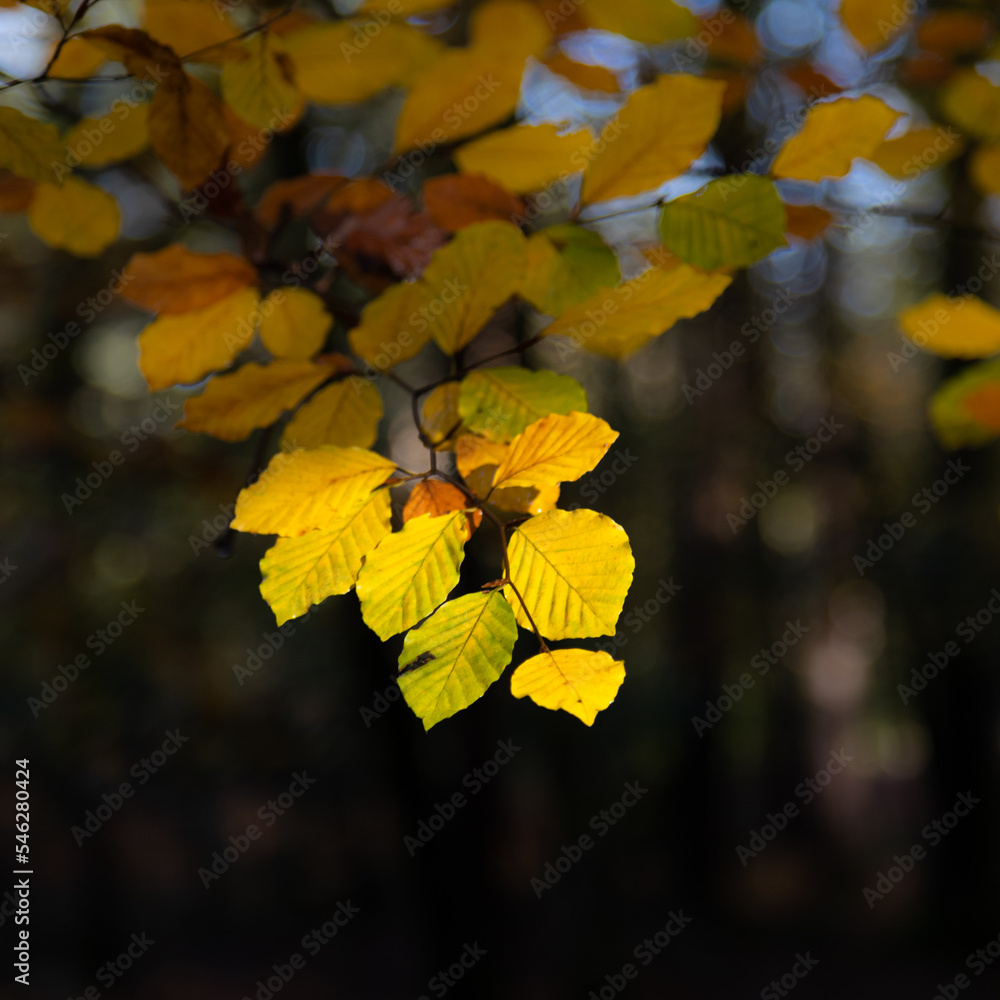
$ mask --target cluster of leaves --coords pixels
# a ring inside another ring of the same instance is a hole
[[[937,125],[913,125],[899,135],[901,113],[871,93],[848,96],[805,64],[785,67],[788,78],[822,91],[769,163],[726,174],[668,202],[654,194],[665,182],[692,172],[763,62],[750,22],[731,11],[704,24],[669,0],[485,0],[470,11],[462,44],[444,45],[427,27],[450,0],[366,0],[351,17],[329,20],[309,11],[237,12],[200,0],[149,0],[144,27],[83,27],[92,0],[70,13],[55,0],[37,0],[65,29],[44,73],[30,83],[135,78],[153,95],[115,120],[77,117],[61,133],[56,123],[71,105],[0,109],[0,209],[23,212],[42,240],[80,255],[97,255],[116,239],[120,220],[113,196],[82,176],[109,164],[154,160],[173,175],[183,206],[204,205],[207,219],[238,234],[241,252],[195,253],[181,243],[132,257],[121,282],[122,295],[154,316],[139,338],[141,368],[152,390],[209,380],[187,404],[181,426],[233,442],[281,423],[281,448],[237,500],[233,529],[278,537],[262,560],[262,592],[281,624],[330,596],[356,590],[365,622],[384,640],[406,631],[398,681],[407,702],[428,728],[478,699],[510,663],[519,626],[535,632],[541,651],[512,672],[512,693],[592,722],[617,694],[625,667],[606,653],[548,643],[614,634],[635,565],[624,530],[598,511],[558,509],[560,486],[592,470],[618,435],[589,410],[583,388],[567,375],[496,363],[548,337],[618,360],[714,304],[734,275],[793,239],[815,239],[834,220],[821,181],[845,176],[859,157],[902,179],[942,165],[978,139],[968,169],[986,191],[997,185],[1000,89],[964,64],[991,42],[993,22],[971,11],[934,12],[913,24],[897,2],[845,0],[840,16],[859,45],[873,54],[907,31],[912,38],[900,56],[914,87],[936,85],[939,112],[965,134],[942,149]],[[255,167],[276,134],[296,129],[311,105],[362,103],[391,88],[404,91],[385,175],[349,178],[320,172],[274,182],[250,205],[232,178]],[[580,92],[616,102],[617,112],[597,126],[517,119],[522,76],[536,62]],[[643,79],[624,92],[615,72],[570,60],[560,44],[564,36],[590,27],[617,33],[648,50]],[[1000,428],[1000,370],[983,366],[938,397],[939,424]],[[388,380],[406,390],[429,467],[406,471],[376,449]],[[942,306],[967,311],[935,349],[971,357],[1000,350],[1000,317],[979,300]],[[503,555],[499,578],[454,598],[466,542],[484,521],[498,532]],[[597,230],[619,198],[654,212],[657,237],[611,248]],[[528,335],[504,354],[471,362],[469,348],[500,308],[515,309]],[[704,37],[705,73],[656,73],[654,55],[663,44]],[[438,352],[448,372],[427,386],[412,386],[395,368],[424,352]],[[305,260],[278,261],[273,253],[291,227],[305,221],[317,242]],[[393,524],[390,489],[410,488],[402,516]],[[932,301],[903,316],[903,327],[939,306]],[[236,12],[259,19],[242,31]],[[95,78],[108,59],[122,68]]]

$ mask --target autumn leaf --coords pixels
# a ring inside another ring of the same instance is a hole
[[[652,45],[693,35],[697,29],[697,21],[688,9],[670,0],[630,0],[626,3],[616,0],[586,0],[584,15],[594,28],[620,34],[639,42]]]
[[[898,321],[905,334],[924,349],[943,357],[972,359],[985,357],[1000,352],[1000,311],[974,296],[935,294],[899,314]]]
[[[819,182],[825,177],[842,177],[848,173],[855,157],[870,158],[900,114],[875,96],[865,95],[857,98],[842,98],[814,105],[809,111],[800,132],[787,141],[778,154],[772,167],[772,174],[776,177]]]
[[[204,308],[177,315],[163,315],[151,322],[139,336],[140,367],[151,390],[155,391],[177,384],[195,383],[210,372],[227,367],[252,337],[259,304],[257,288],[242,288]]]
[[[106,54],[78,34],[69,38],[60,50],[54,62],[49,69],[49,76],[54,79],[87,79],[106,61]]]
[[[63,140],[69,153],[77,158],[81,166],[95,168],[132,159],[146,149],[149,144],[148,117],[149,103],[143,103],[130,108],[118,109],[113,119],[110,113],[101,118],[85,118],[75,124],[65,135]]]
[[[358,508],[345,517],[333,520],[329,526],[292,538],[280,538],[267,552],[261,562],[262,575],[261,592],[273,611],[278,625],[303,615],[309,608],[330,596],[347,593],[354,585],[364,559],[391,530],[391,507],[389,491],[381,488]]]
[[[36,120],[11,107],[0,107],[0,165],[20,177],[41,182],[59,181],[63,177],[55,171],[56,165],[65,165],[66,150],[57,130],[54,125]]]
[[[400,671],[398,684],[406,702],[423,723],[425,730],[472,704],[497,680],[511,659],[517,635],[517,625],[511,606],[499,591],[486,594],[469,594],[443,604],[427,621],[407,634],[399,659]]]
[[[383,372],[416,355],[430,339],[430,331],[427,319],[420,312],[428,303],[430,297],[424,282],[401,282],[392,286],[364,307],[359,325],[348,332],[348,337],[352,350],[379,372]]]
[[[455,439],[456,460],[459,470],[469,489],[480,498],[489,497],[489,504],[504,510],[533,515],[556,507],[560,494],[560,485],[518,486],[492,489],[492,483],[496,470],[509,451],[511,446],[471,434],[462,434]]]
[[[518,486],[536,487],[574,481],[598,464],[618,435],[604,420],[587,413],[572,412],[567,415],[552,413],[531,424],[511,442],[509,449],[496,470],[493,483],[495,488]]]
[[[419,482],[414,486],[405,504],[402,516],[404,523],[424,514],[429,514],[435,517],[466,508],[468,501],[462,491],[452,484],[435,479],[427,479]]]
[[[518,698],[528,696],[540,707],[556,710],[562,709],[574,715],[588,726],[592,726],[598,712],[607,708],[614,700],[625,677],[624,663],[613,659],[607,652],[578,649],[557,649],[543,652],[522,663],[511,676],[511,693]]]
[[[144,29],[151,38],[173,50],[178,56],[183,57],[211,46],[216,46],[199,56],[199,61],[222,62],[226,57],[226,48],[220,44],[234,38],[239,32],[223,8],[223,4],[218,4],[204,0],[146,0]]]
[[[321,208],[333,193],[349,184],[348,179],[336,174],[309,174],[304,176],[276,181],[268,187],[260,197],[255,213],[258,220],[266,229],[273,229],[286,214],[289,219],[309,215]]]
[[[29,180],[4,171],[0,176],[0,213],[9,214],[14,214],[26,211],[31,202],[38,185],[35,181]]]
[[[409,628],[428,615],[444,601],[458,582],[465,542],[470,534],[469,515],[463,510],[438,517],[424,514],[407,522],[400,531],[387,536],[368,557],[358,577],[357,590],[365,623],[384,640]]]
[[[264,366],[253,362],[242,365],[235,373],[216,377],[210,381],[201,395],[186,400],[183,420],[178,425],[190,431],[206,433],[223,440],[236,441],[245,439],[254,429],[268,426],[276,421],[285,411],[293,409],[305,396],[331,375],[331,369],[325,365],[306,362],[278,360]]]
[[[966,144],[954,130],[941,126],[924,128],[912,129],[900,137],[886,140],[879,145],[870,157],[872,161],[891,177],[902,179],[912,179],[925,171],[946,165],[964,150]]]
[[[554,73],[572,83],[580,89],[610,94],[616,93],[621,89],[616,75],[604,66],[581,63],[571,59],[561,51],[545,59],[545,66]]]
[[[261,307],[260,336],[263,344],[274,357],[293,360],[306,360],[322,349],[333,321],[322,299],[313,292],[306,289],[292,287],[271,292],[265,300]]]
[[[330,528],[335,521],[351,516],[369,501],[373,490],[385,483],[395,468],[394,462],[373,452],[358,448],[325,446],[315,449],[280,452],[272,458],[267,468],[257,481],[240,492],[231,526],[238,531],[296,537],[311,531]]]
[[[565,224],[548,228],[528,238],[525,281],[518,293],[543,313],[556,317],[585,301],[602,289],[615,287],[621,280],[620,268],[614,252],[597,233],[577,225]]]
[[[520,626],[530,628],[532,619],[543,636],[549,639],[592,637],[613,634],[632,580],[634,561],[625,531],[609,517],[586,509],[571,511],[553,510],[537,515],[518,527],[512,534],[508,546],[511,585],[505,589]],[[515,587],[530,614],[530,620],[515,593]]]
[[[973,68],[960,70],[952,76],[940,93],[939,102],[944,115],[966,133],[977,138],[994,140],[1000,138],[1000,89]]]
[[[633,195],[654,189],[685,171],[706,149],[719,124],[725,84],[685,74],[669,74],[634,92],[616,118],[602,132],[604,150],[593,157],[585,172],[581,198],[585,204]]]
[[[424,184],[423,199],[426,208],[433,222],[452,233],[475,223],[492,220],[509,221],[522,215],[526,208],[523,201],[486,177],[467,174],[454,174],[430,179]]]
[[[1000,361],[994,360],[970,366],[957,376],[947,381],[937,389],[929,404],[931,422],[936,435],[944,446],[951,449],[982,446],[996,439],[1000,434]]]
[[[424,400],[422,411],[421,426],[426,437],[438,449],[446,450],[451,447],[453,434],[459,426],[461,419],[458,410],[458,400],[460,389],[458,381],[449,381],[433,389]]]
[[[244,257],[229,253],[202,254],[192,251],[182,243],[174,243],[158,252],[134,254],[124,269],[120,293],[122,297],[148,311],[165,315],[174,315],[200,310],[254,284],[257,279],[257,271]]]
[[[114,242],[118,235],[121,220],[117,203],[111,194],[72,175],[66,178],[63,184],[45,183],[39,184],[28,208],[28,221],[35,234],[51,247],[66,250],[80,257],[97,257]]]
[[[270,129],[280,132],[290,129],[301,116],[305,103],[296,85],[294,66],[282,39],[263,31],[243,41],[240,46],[246,58],[227,62],[223,67],[220,81],[223,98],[241,118],[260,129]]]
[[[320,390],[298,410],[286,427],[282,439],[283,447],[315,448],[326,444],[367,448],[373,445],[377,437],[377,428],[383,412],[381,396],[373,383],[356,375],[332,383]]]
[[[82,39],[101,51],[110,59],[122,63],[131,75],[139,79],[150,79],[164,84],[168,90],[180,86],[184,73],[179,57],[170,47],[153,39],[143,30],[112,24],[81,32],[76,37]]]
[[[864,50],[874,51],[884,47],[909,23],[911,12],[915,7],[909,8],[899,0],[841,0],[840,15],[845,27]]]
[[[824,209],[810,205],[796,205],[786,204],[786,232],[791,235],[807,241],[815,239],[825,231],[834,219],[831,213]]]
[[[981,143],[975,148],[970,159],[968,168],[970,178],[981,193],[988,195],[1000,194],[1000,145]]]

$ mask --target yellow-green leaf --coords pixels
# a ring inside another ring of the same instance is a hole
[[[429,319],[430,334],[445,353],[452,355],[470,342],[503,303],[516,293],[523,282],[526,257],[525,242],[518,228],[505,222],[490,221],[471,225],[461,230],[450,243],[436,251],[422,277],[428,299],[425,312]]]
[[[614,121],[602,131],[604,150],[593,157],[584,175],[582,199],[585,204],[633,195],[656,188],[685,171],[705,150],[720,121],[725,82],[684,74],[663,75],[654,83],[636,91]]]
[[[582,170],[587,162],[586,155],[594,142],[587,128],[561,134],[556,125],[545,123],[537,125],[518,125],[492,132],[461,147],[454,154],[455,161],[463,173],[486,175],[509,190],[522,194],[540,190],[552,182]]]
[[[206,307],[176,315],[163,315],[151,322],[139,336],[140,367],[152,391],[178,384],[194,383],[210,372],[227,367],[252,338],[258,314],[259,296],[257,289],[243,287]]]
[[[310,392],[334,372],[328,365],[280,360],[263,365],[252,362],[243,365],[234,373],[213,378],[199,396],[188,399],[185,405],[184,418],[178,425],[190,431],[206,433],[226,441],[244,440],[254,429],[271,425],[286,411],[292,409]]]
[[[772,181],[755,175],[747,174],[716,179],[695,193],[680,197],[664,205],[659,218],[659,230],[664,246],[689,264],[708,270],[724,267],[746,267],[785,244],[786,217],[785,208]]]
[[[419,311],[427,305],[428,296],[425,284],[419,282],[403,282],[393,285],[366,305],[362,311],[360,324],[350,331],[348,335],[352,350],[371,365],[375,372],[386,372],[396,364],[415,356],[430,339],[427,317]]]
[[[371,492],[388,479],[395,468],[394,462],[373,452],[358,448],[325,446],[315,449],[280,452],[272,458],[267,468],[257,481],[240,492],[231,526],[238,531],[296,537],[316,530],[330,528],[334,522],[349,517],[371,499]]]
[[[329,596],[347,593],[355,583],[364,559],[391,530],[391,507],[389,490],[380,488],[362,506],[346,517],[333,521],[329,527],[292,538],[280,538],[266,553],[261,562],[263,578],[260,589],[275,615],[278,625],[303,615],[311,605],[318,604]]]
[[[316,354],[323,346],[333,321],[321,298],[313,292],[303,288],[291,288],[272,291],[261,305],[260,338],[273,357],[292,360],[305,360]]]
[[[540,653],[521,664],[511,676],[511,693],[518,698],[528,696],[539,706],[553,710],[562,709],[572,714],[589,726],[593,724],[598,712],[605,709],[613,702],[625,676],[624,662],[615,660],[607,652],[578,649],[559,649]]]
[[[365,623],[384,640],[411,627],[439,606],[458,583],[465,542],[470,534],[470,515],[463,510],[438,517],[426,514],[408,521],[401,530],[386,537],[368,557],[358,577],[357,590]]]
[[[524,283],[519,291],[520,296],[547,315],[556,316],[588,299],[600,289],[614,287],[621,279],[620,269],[614,252],[597,233],[576,225],[565,224],[549,228],[530,237],[526,243],[527,263]]]
[[[458,410],[459,382],[452,381],[436,387],[425,398],[422,409],[421,425],[425,435],[437,449],[449,450],[452,445],[452,436],[458,428],[460,417]]]
[[[975,296],[934,294],[916,305],[899,313],[898,321],[906,335],[924,349],[943,357],[970,359],[985,357],[1000,352],[1000,312]]]
[[[458,401],[459,414],[467,428],[492,440],[506,442],[536,421],[549,414],[568,414],[572,411],[587,412],[588,404],[583,387],[571,377],[548,371],[534,371],[521,367],[502,367],[472,371],[462,381]]]
[[[870,158],[901,113],[891,108],[878,98],[870,95],[854,98],[842,98],[814,105],[808,112],[801,130],[784,144],[774,162],[771,173],[776,177],[819,182],[825,177],[842,177],[848,173],[855,157]]]
[[[543,331],[546,336],[568,336],[575,347],[581,347],[612,358],[624,358],[638,350],[650,340],[672,327],[677,320],[692,317],[708,309],[731,282],[731,277],[723,274],[704,274],[682,264],[669,271],[654,267],[626,283],[597,293],[583,303],[568,310]]]
[[[326,386],[300,408],[285,429],[282,439],[283,448],[314,448],[327,444],[348,447],[353,446],[368,448],[375,442],[383,408],[380,394],[371,382],[356,376],[351,376]]]
[[[930,402],[930,416],[935,432],[945,447],[952,449],[981,446],[995,440],[1000,434],[1000,361],[994,360],[969,367],[958,376],[947,381],[937,390]]]
[[[220,80],[223,99],[242,119],[257,128],[284,131],[292,127],[302,114],[304,102],[295,82],[295,69],[284,42],[277,36],[269,32],[261,32],[243,41],[238,49],[245,55],[243,59],[227,61],[223,67]]]
[[[530,621],[514,592],[515,586],[540,632],[548,639],[591,637],[613,634],[632,580],[634,561],[625,531],[609,517],[586,508],[572,511],[552,510],[533,517],[514,531],[507,546],[512,586],[505,588],[519,624],[531,629]]]
[[[28,210],[28,221],[33,231],[49,246],[66,250],[79,257],[96,257],[116,240],[120,223],[120,215],[115,198],[102,189],[75,177],[67,177],[61,186],[53,183],[39,184]]]
[[[553,413],[531,424],[511,442],[509,449],[494,474],[493,484],[495,488],[518,486],[538,487],[574,481],[598,464],[618,435],[605,421],[588,413],[571,412],[567,416]]]
[[[511,606],[499,591],[486,594],[469,594],[445,603],[425,623],[407,633],[400,659],[399,687],[406,702],[423,723],[425,730],[472,704],[497,680],[510,661],[517,636],[517,626]]]
[[[63,137],[68,152],[64,157],[63,163],[95,168],[132,159],[149,146],[148,118],[149,104],[143,103],[130,107],[126,105],[116,109],[114,118],[110,111],[101,118],[84,118],[72,127]]]
[[[41,182],[59,181],[62,176],[55,171],[57,165],[65,167],[66,149],[55,126],[30,117],[11,107],[0,107],[0,167],[5,167],[17,176]]]

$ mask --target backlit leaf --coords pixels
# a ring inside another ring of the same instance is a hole
[[[28,221],[33,231],[49,246],[66,250],[80,257],[96,257],[113,243],[118,236],[120,215],[115,199],[105,191],[74,176],[69,176],[62,185],[43,183],[38,185],[28,211]]]
[[[427,395],[422,406],[421,424],[425,434],[436,447],[446,449],[451,447],[451,437],[460,423],[460,415],[458,411],[458,400],[460,388],[458,381],[451,381],[438,386]]]
[[[261,593],[272,609],[279,625],[304,614],[311,605],[318,604],[329,596],[347,593],[355,583],[364,559],[391,530],[391,507],[389,490],[381,489],[376,491],[367,502],[346,517],[333,521],[328,527],[293,538],[280,538],[267,552],[261,562],[262,579]]]
[[[494,487],[554,485],[575,480],[596,466],[618,435],[604,420],[587,413],[573,412],[567,415],[551,414],[534,422],[512,441],[494,476]]]
[[[295,360],[305,360],[316,354],[323,346],[333,321],[321,298],[307,289],[293,288],[272,291],[265,300],[261,307],[260,337],[266,348],[274,357]]]
[[[966,133],[975,137],[994,140],[1000,138],[1000,88],[974,69],[970,68],[957,71],[944,86],[939,96],[940,106],[944,115]]]
[[[871,158],[900,113],[870,94],[856,98],[842,98],[814,105],[808,112],[801,130],[785,143],[774,162],[771,173],[776,177],[820,182],[824,177],[842,177],[848,173],[855,157]]]
[[[188,399],[185,405],[184,418],[178,425],[190,431],[206,433],[223,440],[236,441],[245,439],[254,429],[271,425],[286,411],[292,409],[310,392],[332,374],[329,366],[307,362],[285,361],[279,360],[266,365],[253,362],[242,365],[235,373],[212,378],[200,396]]]
[[[113,116],[110,112],[101,118],[85,118],[72,127],[64,136],[64,142],[70,154],[77,158],[80,165],[95,168],[132,159],[149,146],[148,117],[149,103],[142,103],[135,106],[117,108]]]
[[[833,221],[833,217],[829,211],[812,205],[796,205],[786,204],[786,230],[788,234],[804,240],[811,241],[823,233]]]
[[[572,511],[553,510],[537,515],[518,527],[511,535],[508,545],[511,580],[514,586],[505,588],[521,627],[531,628],[530,622],[514,591],[516,587],[541,634],[550,639],[589,637],[613,634],[632,580],[634,561],[625,531],[609,517],[591,510],[581,509]]]
[[[557,485],[545,485],[533,487],[519,486],[492,489],[492,482],[497,468],[509,451],[509,445],[491,441],[478,435],[462,434],[455,441],[456,461],[460,472],[469,489],[482,499],[488,496],[490,504],[501,509],[527,514],[537,514],[554,508],[558,503],[561,488]]]
[[[970,359],[985,357],[1000,352],[1000,312],[977,297],[969,295],[962,296],[935,294],[899,314],[898,321],[904,332],[920,346],[926,350],[944,357]]]
[[[624,663],[613,659],[608,652],[577,649],[559,649],[540,653],[521,664],[511,676],[511,693],[518,698],[528,696],[539,706],[553,710],[562,709],[572,714],[589,726],[593,724],[598,712],[607,708],[613,702],[625,676]]]
[[[988,195],[1000,194],[1000,145],[982,143],[977,146],[973,152],[969,162],[969,175],[975,185],[981,193]]]
[[[604,66],[587,64],[572,60],[563,53],[559,52],[544,61],[548,69],[569,81],[581,89],[611,94],[616,93],[621,89],[616,75]]]
[[[585,204],[637,194],[654,189],[685,171],[706,149],[719,124],[725,83],[684,74],[668,74],[635,92],[613,122],[602,131],[603,151],[596,154],[584,174],[582,199]]]
[[[61,179],[55,172],[55,165],[65,166],[66,150],[57,130],[53,124],[36,120],[11,107],[0,107],[0,165],[20,177],[41,182],[52,182]]]
[[[959,375],[947,381],[939,387],[930,402],[930,416],[935,432],[945,447],[952,449],[983,446],[1000,436],[1000,361],[994,360],[970,366]]]
[[[685,195],[664,205],[660,213],[659,230],[664,246],[688,263],[707,270],[728,266],[746,267],[785,244],[786,219],[784,206],[772,181],[755,175],[746,174],[717,179],[693,194]]]
[[[405,504],[402,516],[404,523],[424,514],[437,516],[464,509],[468,502],[461,490],[449,483],[436,479],[427,479],[419,482],[414,486]]]
[[[145,0],[146,15],[144,29],[151,37],[169,47],[182,57],[210,46],[220,46],[198,56],[199,61],[223,61],[227,51],[219,45],[240,33],[224,9],[230,4],[203,0]]]
[[[965,143],[955,130],[942,126],[913,129],[898,138],[886,140],[872,153],[871,160],[890,176],[901,179],[912,179],[927,170],[946,165],[963,151]]]
[[[381,396],[372,383],[357,376],[351,376],[326,386],[300,408],[285,429],[282,439],[283,447],[314,448],[325,444],[369,448],[377,439],[377,428],[383,412]]]
[[[365,623],[384,640],[411,627],[438,607],[458,583],[460,566],[464,555],[464,545],[470,534],[470,515],[463,510],[436,517],[426,514],[408,521],[401,530],[386,537],[368,557],[358,577],[357,590]]]
[[[616,286],[621,278],[619,265],[614,252],[597,233],[577,225],[565,224],[546,229],[531,236],[527,242],[527,262],[525,280],[519,294],[543,313],[557,317],[572,307],[588,300],[601,289]]]
[[[426,308],[429,297],[426,286],[421,282],[401,282],[391,286],[379,296],[367,304],[362,311],[360,324],[349,332],[348,337],[352,350],[378,372],[383,372],[416,355],[431,338],[427,315],[421,315],[420,309]]]
[[[295,537],[320,529],[329,529],[336,521],[348,518],[370,501],[372,491],[383,484],[395,469],[394,462],[373,452],[358,448],[325,446],[315,449],[280,452],[272,458],[267,468],[257,481],[240,492],[231,526],[238,531]]]
[[[582,12],[595,28],[620,34],[644,44],[656,44],[694,34],[697,29],[697,21],[689,10],[669,0],[591,0],[587,0]]]
[[[517,636],[517,626],[511,606],[499,591],[486,594],[469,594],[445,603],[424,623],[407,634],[399,659],[400,669],[398,684],[406,702],[423,723],[425,730],[472,704],[497,680],[510,661]]]
[[[916,9],[915,5],[909,8],[899,0],[841,0],[840,16],[850,34],[855,38],[862,48],[872,51],[882,48],[907,26],[912,11]]]
[[[77,34],[64,44],[49,71],[50,77],[54,79],[87,79],[106,61],[106,54]]]
[[[246,58],[226,62],[221,73],[221,88],[223,98],[243,120],[261,129],[269,128],[280,132],[291,128],[303,113],[304,101],[295,83],[295,68],[282,40],[267,32],[262,32],[243,41],[240,46]]]

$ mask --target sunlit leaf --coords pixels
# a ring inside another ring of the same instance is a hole
[[[405,504],[402,517],[404,523],[424,514],[438,516],[463,509],[469,505],[464,493],[454,485],[437,479],[427,479],[418,482],[413,488]]]
[[[115,199],[104,190],[71,175],[61,186],[54,183],[39,183],[28,210],[28,221],[34,233],[49,246],[66,250],[79,257],[96,257],[117,239],[120,223],[120,213]]]
[[[951,77],[940,92],[939,101],[943,114],[965,132],[975,137],[993,140],[1000,139],[1000,88],[974,69],[960,69]]]
[[[611,94],[616,93],[621,89],[616,75],[604,66],[581,63],[571,59],[561,52],[545,59],[545,65],[553,72],[569,81],[581,89]]]
[[[920,346],[926,350],[944,357],[970,359],[985,357],[1000,352],[1000,312],[976,296],[934,294],[899,314],[898,321],[904,332]]]
[[[349,332],[348,337],[352,350],[378,372],[383,372],[416,355],[430,339],[429,313],[420,311],[427,308],[429,297],[426,286],[421,282],[401,282],[392,286],[366,305],[362,311],[360,324]]]
[[[455,441],[456,460],[459,470],[469,489],[480,498],[489,497],[490,504],[501,509],[527,514],[537,514],[554,508],[558,503],[561,488],[557,485],[515,486],[492,490],[492,483],[496,470],[510,449],[508,445],[470,434],[461,434]]]
[[[609,517],[591,510],[580,509],[572,511],[551,510],[531,518],[512,533],[508,546],[511,583],[505,590],[521,627],[531,628],[530,620],[514,591],[519,593],[541,634],[550,639],[590,637],[613,634],[632,580],[634,561],[625,531]]]
[[[969,163],[969,171],[970,177],[980,192],[986,195],[1000,194],[1000,145],[983,143],[978,145],[971,155]]]
[[[224,10],[228,4],[206,0],[145,0],[145,30],[152,38],[169,47],[182,57],[211,46],[218,46],[199,56],[199,61],[223,61],[228,51],[220,44],[235,37],[240,32]]]
[[[960,374],[941,385],[930,401],[930,416],[935,432],[945,447],[952,449],[981,446],[990,442],[1000,436],[1000,361],[994,360],[970,366]]]
[[[697,29],[697,21],[687,8],[668,0],[587,0],[582,9],[585,16],[595,28],[616,33],[646,44],[656,44],[694,34]]]
[[[499,591],[486,594],[469,594],[445,603],[424,623],[407,634],[399,659],[400,671],[398,684],[406,702],[423,723],[425,730],[472,704],[497,680],[510,661],[517,636],[517,626],[511,606]]]
[[[786,230],[788,234],[804,240],[810,241],[816,238],[826,230],[833,220],[831,213],[824,209],[811,205],[795,205],[787,204],[785,208],[786,212]]]
[[[614,660],[608,652],[577,649],[559,649],[540,653],[521,664],[513,673],[511,679],[511,693],[518,698],[528,696],[539,706],[553,710],[562,709],[572,714],[589,726],[593,724],[598,712],[607,708],[614,700],[625,677],[624,663]]]
[[[128,160],[136,156],[149,146],[148,116],[149,103],[142,103],[131,107],[125,106],[108,113],[101,118],[84,118],[73,126],[65,135],[63,140],[69,153],[73,155],[81,166],[95,168]]]
[[[367,448],[374,444],[383,410],[381,395],[372,383],[357,376],[351,376],[324,387],[302,406],[288,424],[281,439],[284,447],[313,448],[326,444]]]
[[[54,79],[87,79],[106,61],[106,54],[82,37],[77,35],[69,38],[60,50],[58,55],[49,70],[50,77]]]
[[[322,348],[333,321],[321,298],[307,289],[293,288],[272,291],[261,306],[260,339],[274,357],[294,360],[304,360],[313,356]]]
[[[841,0],[840,16],[850,34],[854,37],[861,47],[870,51],[878,50],[888,44],[909,22],[912,13],[917,5],[909,6],[899,0]]]
[[[528,238],[525,281],[518,293],[544,314],[556,316],[594,296],[601,289],[610,288],[620,283],[621,273],[615,253],[597,233],[576,225],[566,224],[548,228]]]
[[[458,381],[449,381],[435,388],[425,397],[422,408],[421,424],[427,438],[439,449],[447,449],[451,447],[451,437],[460,424],[460,415],[458,411],[458,400],[460,388]]]
[[[901,179],[912,179],[927,170],[946,165],[964,150],[965,144],[960,135],[953,129],[942,126],[913,129],[900,137],[884,141],[871,156],[872,161],[890,176]]]

